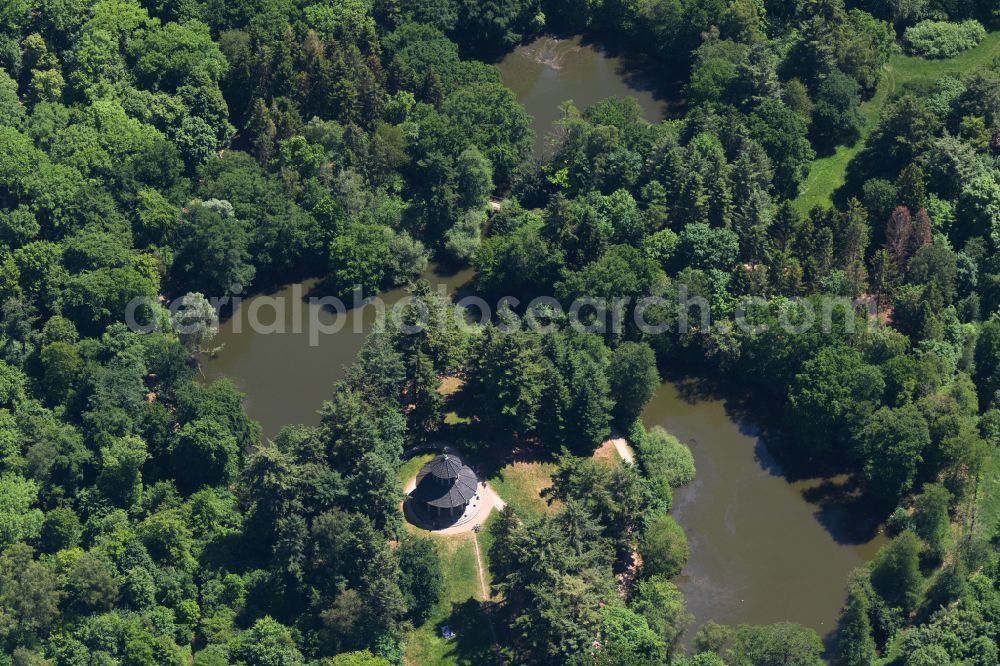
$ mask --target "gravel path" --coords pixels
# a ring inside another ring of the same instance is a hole
[[[635,464],[634,454],[626,439],[618,437],[611,440],[610,441],[614,446],[620,457],[625,461],[631,464]]]
[[[492,488],[486,482],[480,482],[477,489],[478,499],[473,500],[476,504],[476,513],[460,524],[440,529],[434,529],[429,526],[417,525],[423,529],[427,529],[437,535],[452,535],[472,532],[477,525],[482,525],[493,509],[501,510],[507,505]],[[414,490],[416,481],[415,477],[408,481],[404,487],[404,493],[408,495]]]

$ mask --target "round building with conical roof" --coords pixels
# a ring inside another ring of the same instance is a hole
[[[474,471],[462,462],[460,457],[452,453],[443,453],[425,464],[416,477],[416,485],[411,495],[412,501],[417,503],[430,514],[447,518],[459,517],[463,514],[468,504],[477,495],[478,479]]]

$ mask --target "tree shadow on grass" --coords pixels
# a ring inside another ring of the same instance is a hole
[[[443,425],[432,438],[448,442],[460,453],[468,454],[467,464],[473,467],[481,479],[494,478],[504,467],[517,462],[554,462],[558,449],[528,438],[517,438],[509,440],[498,439],[495,433],[489,431],[476,417],[481,409],[466,384],[446,397],[444,413],[454,413],[461,421]]]
[[[480,665],[497,663],[488,623],[489,619],[478,600],[471,598],[463,602],[453,603],[450,615],[442,624],[447,624],[456,635],[449,641],[450,646],[446,656],[452,657],[460,664],[473,664]],[[440,624],[436,629],[440,632]]]

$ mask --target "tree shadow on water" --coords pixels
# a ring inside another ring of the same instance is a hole
[[[731,420],[741,435],[752,439],[754,461],[761,470],[799,488],[804,500],[813,506],[815,518],[839,545],[859,545],[867,543],[877,535],[879,526],[886,518],[885,508],[876,505],[863,491],[863,485],[858,475],[849,475],[845,459],[820,459],[810,456],[782,426],[784,404],[765,390],[755,390],[745,385],[735,385],[718,376],[694,376],[690,373],[674,369],[664,372],[664,379],[673,383],[681,400],[691,405],[707,401],[722,402],[726,417]]]
[[[754,445],[754,460],[762,470],[768,472],[770,475],[782,478],[788,481],[788,478],[781,464],[775,456],[762,438],[758,438]]]
[[[877,534],[879,526],[885,518],[884,513],[871,503],[861,490],[859,482],[853,477],[843,475],[823,480],[817,484],[808,486],[802,490],[802,495],[805,500],[817,507],[815,514],[817,519],[839,545],[860,545],[871,541]]]
[[[764,393],[747,384],[734,383],[726,377],[693,374],[685,371],[679,372],[668,370],[662,373],[664,380],[673,383],[681,400],[689,404],[694,404],[705,401],[722,402],[724,410],[729,419],[736,423],[742,433],[751,436],[763,436],[772,430],[769,425],[780,416],[780,408]]]
[[[666,368],[661,370],[662,380],[674,384],[681,400],[690,404],[708,400],[719,400],[724,398],[717,382],[706,376],[693,375],[685,369]]]
[[[779,477],[799,488],[803,500],[815,507],[814,516],[837,544],[847,546],[866,544],[877,536],[879,527],[886,518],[885,512],[870,501],[863,491],[862,483],[856,476],[844,474],[823,478],[811,477],[801,468],[798,474],[788,474],[786,462],[772,452],[763,439],[759,439],[755,445],[755,459],[759,466],[770,474]]]
[[[839,638],[839,627],[828,632],[822,637],[823,649],[822,658],[829,663],[834,658]]]
[[[682,93],[682,89],[688,77],[688,68],[661,61],[635,49],[633,44],[626,40],[617,39],[614,33],[597,34],[589,33],[582,35],[581,45],[593,48],[603,56],[619,59],[615,72],[633,90],[651,93],[654,99],[663,105],[663,112],[667,118],[678,118],[683,116],[686,106]]]

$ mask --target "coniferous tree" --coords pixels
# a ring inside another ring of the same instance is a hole
[[[861,590],[856,590],[850,594],[846,607],[842,610],[838,623],[837,641],[834,662],[838,666],[872,666],[877,656],[870,619],[871,607],[866,594]]]
[[[886,228],[886,247],[899,272],[905,272],[907,261],[910,255],[911,245],[911,238],[913,234],[913,227],[909,209],[904,206],[898,206],[892,212]]]
[[[905,613],[914,609],[922,593],[923,579],[919,566],[920,540],[913,532],[907,531],[899,535],[881,549],[876,557],[872,570],[871,581],[876,592],[891,606],[901,608]]]
[[[407,372],[413,377],[408,384],[405,399],[411,406],[407,414],[410,432],[419,437],[432,432],[440,425],[442,418],[442,409],[443,399],[438,390],[439,379],[429,358],[422,352],[418,350],[409,361],[413,371]]]

